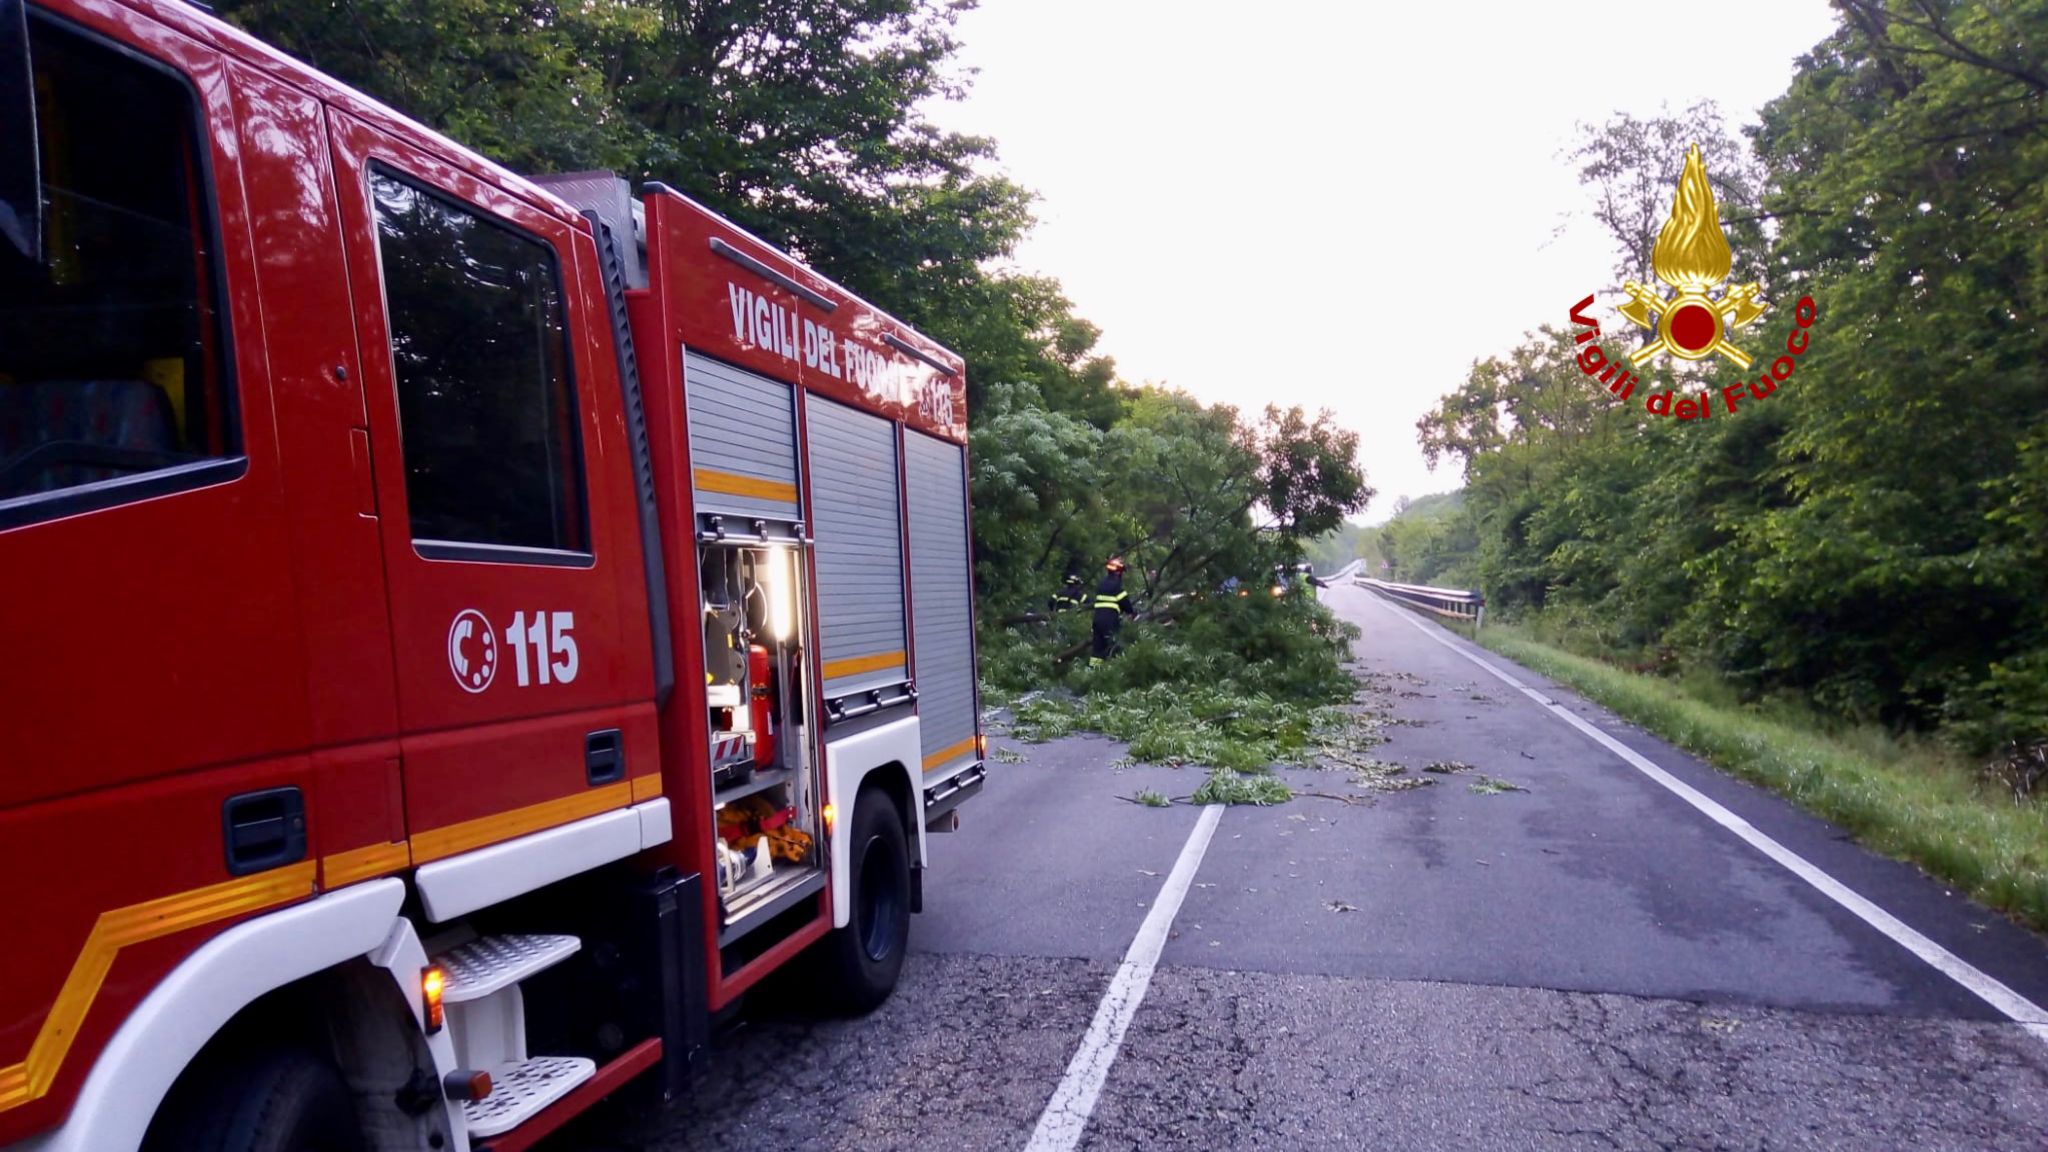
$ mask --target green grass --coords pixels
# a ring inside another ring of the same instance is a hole
[[[2038,930],[2048,931],[2048,806],[2021,802],[1984,784],[1964,761],[1932,744],[1901,739],[1871,728],[1843,728],[1785,702],[1762,708],[1740,704],[1726,687],[1696,677],[1675,681],[1633,674],[1539,642],[1519,628],[1490,625],[1476,635],[1481,644],[1574,690],[1726,771],[1766,787],[1845,829],[1868,848],[1915,863],[1934,877]]]

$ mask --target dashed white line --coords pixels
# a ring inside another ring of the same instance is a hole
[[[2048,1044],[2048,1011],[1922,934],[1661,767],[1482,657],[1451,641],[1440,630],[1376,596],[1374,601],[1427,636],[1520,692],[1782,866],[1832,900],[2025,1029],[2038,1040]]]
[[[1090,1027],[1041,1116],[1027,1144],[1025,1152],[1068,1152],[1079,1143],[1125,1034],[1147,990],[1173,920],[1186,895],[1223,812],[1223,805],[1208,805],[1203,811],[1102,999]]]

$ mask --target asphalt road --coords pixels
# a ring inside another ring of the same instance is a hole
[[[1346,803],[1322,797],[1224,811],[1167,933],[1149,982],[1135,1006],[1079,1141],[1083,1149],[2037,1149],[2048,1147],[2048,1026],[2031,1035],[1924,960],[1573,727],[1414,626],[1414,615],[1343,586],[1325,600],[1364,629],[1356,660],[1371,705],[1397,719],[1375,754],[1435,783]],[[893,1001],[863,1021],[816,1021],[756,1007],[688,1099],[663,1111],[611,1106],[551,1143],[550,1149],[1025,1149],[1199,818],[1192,806],[1150,809],[1123,800],[1144,787],[1183,797],[1200,782],[1196,769],[1116,768],[1117,744],[1080,738],[1026,747],[963,812],[962,831],[935,839],[925,913],[914,922],[915,949]],[[1851,845],[1838,830],[1712,770],[1538,677],[1487,657],[2020,997],[2048,1005],[2048,944],[1916,873]],[[1343,773],[1287,772],[1301,790],[1356,795]],[[1472,766],[1445,776],[1420,771],[1444,760]],[[1521,790],[1474,790],[1482,773]]]

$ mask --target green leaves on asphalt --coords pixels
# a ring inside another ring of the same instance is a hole
[[[1221,804],[1262,806],[1283,803],[1292,798],[1292,793],[1285,783],[1272,775],[1242,773],[1219,768],[1193,794],[1191,802],[1197,805]]]
[[[1042,694],[1016,704],[1012,732],[1018,740],[1035,743],[1089,730],[1126,742],[1136,762],[1169,766],[1202,766],[1256,773],[1276,764],[1313,765],[1325,748],[1362,748],[1378,742],[1378,724],[1373,717],[1358,715],[1333,706],[1308,706],[1256,693],[1232,692],[1231,686],[1161,683],[1132,693],[1098,693],[1085,696]]]

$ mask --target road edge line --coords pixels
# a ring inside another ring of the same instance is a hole
[[[1374,600],[1439,644],[1510,685],[1750,845],[2015,1023],[2044,1044],[2048,1044],[2048,1012],[2000,981],[1972,965],[1758,829],[1732,811],[1513,676],[1376,595]]]
[[[1205,806],[1195,826],[1106,991],[1089,1028],[1040,1117],[1026,1146],[1026,1152],[1068,1152],[1078,1145],[1127,1030],[1147,990],[1172,923],[1190,887],[1226,806],[1214,804]]]

